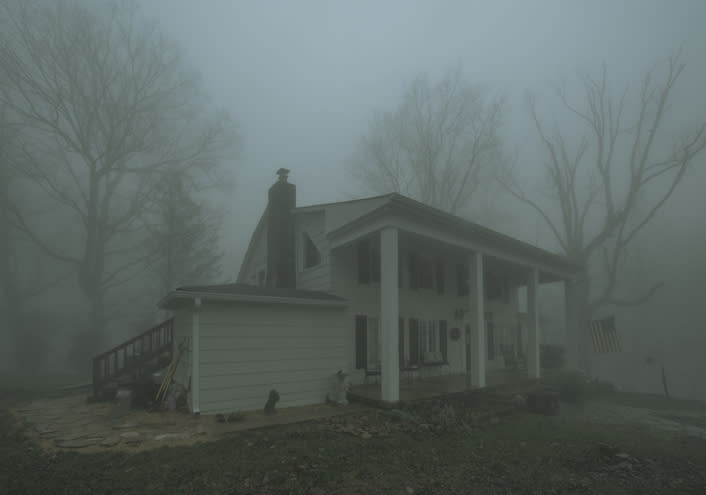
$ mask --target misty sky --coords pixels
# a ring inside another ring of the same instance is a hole
[[[511,145],[519,147],[527,164],[542,161],[531,152],[537,136],[529,126],[523,96],[527,89],[542,91],[561,79],[571,81],[578,70],[596,74],[604,60],[613,78],[620,82],[636,81],[647,67],[674,53],[683,41],[688,70],[680,84],[681,95],[694,103],[684,107],[693,113],[691,121],[706,112],[703,90],[706,86],[706,1],[681,1],[628,0],[554,1],[312,1],[144,0],[144,12],[158,19],[165,32],[181,44],[215,102],[229,110],[238,124],[244,142],[238,162],[237,184],[231,204],[232,216],[225,229],[232,242],[227,262],[229,270],[237,270],[252,230],[265,204],[266,188],[275,180],[275,170],[283,165],[293,170],[291,180],[297,185],[299,205],[345,199],[357,193],[346,181],[343,165],[374,109],[394,106],[404,85],[421,70],[436,76],[459,63],[471,81],[505,90],[508,96],[507,132]]]

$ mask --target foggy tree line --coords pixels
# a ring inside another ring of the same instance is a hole
[[[8,0],[0,6],[0,300],[19,364],[32,368],[49,352],[46,338],[60,325],[71,327],[77,367],[105,345],[109,331],[124,332],[127,319],[153,318],[155,299],[178,285],[228,280],[221,267],[224,254],[219,241],[223,215],[213,192],[229,185],[230,163],[238,150],[238,134],[228,115],[209,103],[196,75],[178,47],[142,15],[134,2],[117,1],[100,5],[67,0]],[[551,101],[529,97],[527,109],[545,156],[545,192],[530,188],[521,178],[521,162],[509,153],[512,137],[505,133],[506,103],[501,92],[468,79],[459,66],[436,80],[422,73],[408,84],[397,104],[375,111],[346,166],[364,192],[386,193],[393,190],[455,214],[465,215],[482,191],[497,183],[507,196],[534,210],[554,235],[557,247],[581,266],[581,320],[586,322],[605,305],[627,305],[643,303],[660,288],[659,280],[634,297],[622,297],[618,290],[629,248],[672,195],[706,144],[706,123],[672,136],[665,124],[674,90],[686,68],[678,53],[624,88],[614,86],[605,67],[598,75],[581,75],[576,88],[558,87],[555,97],[562,120],[557,122]],[[68,293],[82,300],[84,310],[60,323],[44,302]],[[574,120],[586,131],[568,134],[562,124]]]
[[[222,183],[227,175],[222,167],[236,140],[233,125],[226,114],[214,112],[203,93],[197,77],[184,60],[180,50],[153,24],[141,19],[135,2],[115,2],[101,5],[72,2],[7,2],[2,6],[2,44],[0,48],[0,122],[2,133],[2,187],[0,191],[0,219],[3,236],[0,250],[5,311],[18,356],[37,354],[36,339],[24,339],[36,325],[29,318],[42,313],[27,307],[31,297],[50,290],[49,275],[68,277],[85,303],[86,317],[74,334],[74,355],[80,362],[105,346],[108,326],[126,308],[120,291],[135,290],[153,308],[155,295],[145,294],[149,275],[159,280],[158,292],[185,283],[209,282],[220,275],[219,225],[216,213],[204,200],[203,192]],[[31,273],[39,258],[52,261],[55,273]],[[25,246],[30,246],[31,255],[24,255]]]
[[[618,290],[630,250],[641,232],[670,199],[690,166],[706,147],[706,121],[673,136],[667,133],[665,123],[675,88],[686,67],[679,52],[662,64],[656,64],[640,79],[621,89],[612,85],[605,64],[598,78],[586,73],[579,76],[578,93],[573,94],[563,85],[555,93],[563,111],[582,129],[577,135],[564,130],[578,127],[550,121],[552,114],[541,115],[536,97],[529,95],[528,109],[546,158],[543,191],[530,189],[517,172],[522,163],[510,158],[502,132],[503,99],[464,78],[458,69],[446,73],[436,84],[423,75],[411,82],[397,106],[376,112],[349,163],[351,175],[370,191],[395,191],[455,214],[473,199],[474,193],[496,181],[508,195],[534,210],[550,229],[562,253],[583,268],[574,287],[578,292],[578,318],[582,325],[581,368],[590,373],[588,324],[604,306],[636,306],[649,300],[664,283],[658,280],[637,295],[621,295]]]

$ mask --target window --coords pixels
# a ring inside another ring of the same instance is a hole
[[[444,265],[443,260],[439,258],[436,261],[436,289],[439,294],[443,294],[445,287],[445,269]]]
[[[303,264],[304,268],[308,268],[316,266],[320,263],[321,259],[320,252],[309,236],[305,231],[302,235],[303,240],[303,244],[304,262]]]
[[[456,267],[457,289],[457,296],[465,296],[469,294],[468,271],[467,267],[463,264],[457,264]]]
[[[491,272],[485,274],[484,278],[485,280],[485,295],[488,300],[498,300],[506,303],[509,302],[508,278]]]
[[[414,290],[419,289],[434,289],[434,268],[431,260],[420,256],[415,253],[409,253],[409,288]]]
[[[372,282],[380,282],[380,254],[379,247],[375,245],[369,240],[363,240],[358,243],[357,251],[358,271],[358,282],[362,284],[368,284]]]

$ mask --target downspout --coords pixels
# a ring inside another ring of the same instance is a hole
[[[201,298],[194,298],[194,308],[192,314],[192,353],[191,358],[192,370],[191,374],[192,412],[195,416],[200,414],[200,330],[200,312],[202,304]]]

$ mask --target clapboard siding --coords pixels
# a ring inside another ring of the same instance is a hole
[[[280,395],[280,408],[323,402],[333,383],[334,373],[344,365],[345,345],[343,338],[343,310],[339,308],[302,306],[282,304],[233,304],[228,306],[204,306],[201,315],[201,333],[200,354],[201,410],[204,414],[240,410],[258,409],[263,407],[270,389],[276,389]]]
[[[295,225],[297,254],[297,287],[301,289],[328,291],[330,287],[329,245],[325,230],[325,218],[323,210],[322,212],[302,213],[296,215]],[[304,266],[304,234],[306,234],[317,248],[321,256],[320,262],[317,266],[306,268]]]

